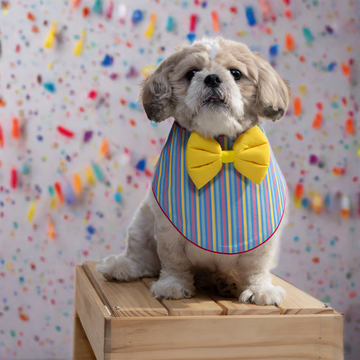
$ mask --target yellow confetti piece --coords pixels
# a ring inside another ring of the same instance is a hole
[[[51,197],[50,203],[50,207],[52,210],[56,209],[56,201],[54,196],[52,199]]]
[[[154,13],[153,12],[150,16],[150,23],[147,29],[144,34],[146,38],[150,38],[153,34],[155,27],[156,18],[156,14]]]
[[[142,68],[142,72],[143,76],[148,77],[151,75],[151,74],[155,69],[156,68],[155,65],[150,65],[152,66]]]
[[[31,203],[29,207],[27,215],[27,219],[28,221],[32,221],[34,217],[36,210],[36,201],[35,201]]]
[[[46,66],[50,69],[52,68],[52,64],[50,63]]]
[[[307,92],[307,87],[304,85],[300,85],[299,88],[300,92],[304,94]]]
[[[122,191],[122,187],[120,184],[117,189],[118,192],[121,192]]]
[[[359,146],[357,153],[357,154],[360,159],[360,148]]]
[[[82,30],[81,35],[78,41],[76,43],[73,52],[74,55],[77,56],[81,55],[83,50],[83,46],[85,42],[85,38],[86,32],[85,30]]]
[[[85,169],[87,179],[89,183],[89,184],[94,185],[96,184],[95,178],[92,170],[92,166],[88,165]]]
[[[47,36],[44,43],[44,47],[48,49],[53,47],[56,34],[57,27],[57,23],[58,22],[54,21],[51,26]]]

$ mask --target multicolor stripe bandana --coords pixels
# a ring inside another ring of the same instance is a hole
[[[186,168],[185,156],[186,146],[191,133],[174,122],[168,138],[158,161],[152,186],[154,195],[161,209],[174,226],[184,237],[195,245],[209,251],[222,254],[238,254],[252,250],[267,241],[276,231],[282,219],[284,211],[287,191],[286,183],[274,156],[271,150],[269,169],[264,179],[258,186],[236,170],[233,163],[224,163],[219,173],[209,182],[198,190],[188,175]],[[220,136],[216,139],[220,144],[223,150],[231,150],[234,140],[225,136]]]

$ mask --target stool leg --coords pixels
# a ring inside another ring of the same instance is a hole
[[[96,360],[95,356],[82,325],[79,317],[77,313],[75,313],[74,324],[73,347],[73,360]]]

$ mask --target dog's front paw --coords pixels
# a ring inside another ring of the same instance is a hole
[[[280,286],[274,286],[270,284],[261,286],[259,285],[255,285],[251,286],[243,291],[240,296],[239,301],[242,303],[251,303],[259,305],[278,305],[282,302],[286,295],[286,291]]]
[[[99,273],[105,278],[109,280],[113,280],[114,279],[124,281],[131,281],[143,276],[137,263],[123,255],[116,256],[114,255],[109,256],[109,257],[102,259],[96,268]]]
[[[187,298],[191,298],[195,293],[195,288],[193,285],[187,286],[181,283],[178,278],[172,277],[166,277],[168,278],[158,280],[157,282],[152,283],[150,290],[152,295],[156,298],[162,300],[164,299],[171,300]]]

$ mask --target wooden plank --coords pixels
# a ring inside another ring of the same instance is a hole
[[[73,345],[73,360],[97,360],[94,353],[89,342],[80,320],[78,316],[75,316],[74,321]]]
[[[209,291],[206,291],[206,294],[210,297],[220,306],[224,309],[225,314],[230,315],[280,315],[280,309],[274,306],[261,306],[253,304],[243,304],[238,302],[240,301],[236,298],[228,297],[223,297],[213,293]]]
[[[224,309],[214,302],[209,296],[202,292],[198,291],[195,296],[189,299],[169,300],[162,300],[162,304],[168,309],[169,315],[174,316],[206,316],[204,315],[212,316],[210,315],[216,316],[225,314]],[[145,285],[150,289],[150,283],[157,281],[157,278],[143,278],[142,280]]]
[[[276,286],[282,286],[286,290],[287,294],[286,298],[284,299],[279,308],[283,314],[330,314],[335,312],[331,307],[327,307],[320,301],[316,299],[308,294],[297,288],[293,285],[277,276],[273,275],[273,279],[272,284]]]
[[[343,359],[343,345],[342,340],[343,332],[343,316],[338,314],[296,315],[291,315],[284,316],[274,315],[262,316],[254,315],[232,316],[170,317],[156,318],[130,319],[112,318],[108,320],[108,329],[105,341],[105,360],[133,360],[137,359],[148,360],[201,360],[220,359],[225,360],[240,359],[309,360],[314,359],[318,360],[321,353],[321,360],[338,360]]]
[[[167,309],[157,300],[152,297],[146,285],[141,280],[130,282],[106,281],[96,270],[96,262],[84,262],[83,267],[97,292],[100,294],[101,298],[105,300],[112,314],[117,317],[141,317],[164,316],[168,315]]]
[[[80,320],[97,360],[103,360],[104,358],[105,319],[110,317],[109,316],[105,308],[81,266],[76,266],[76,273],[75,298],[75,305],[76,311],[79,316]]]

